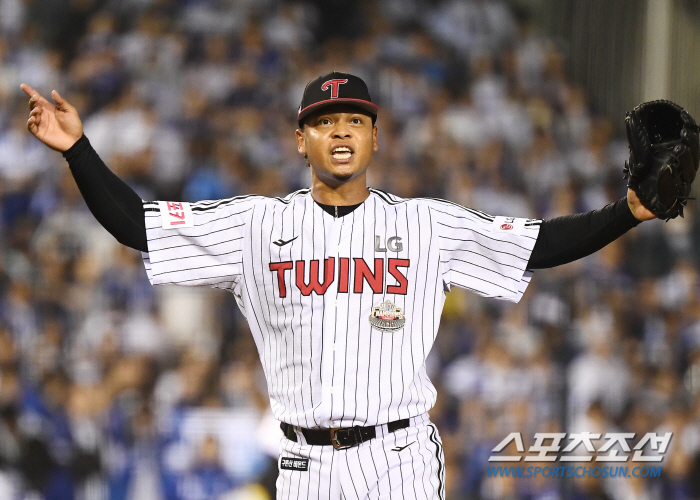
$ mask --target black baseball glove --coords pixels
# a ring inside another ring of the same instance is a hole
[[[672,102],[664,100],[657,100],[640,104],[626,114],[625,120],[630,152],[629,161],[625,163],[624,177],[628,179],[628,187],[634,190],[643,205],[661,219],[668,220],[683,215],[683,209],[689,198],[692,183],[695,178],[700,159],[699,128],[695,121],[683,108]]]

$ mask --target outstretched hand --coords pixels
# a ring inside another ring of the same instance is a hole
[[[52,91],[51,95],[55,105],[50,102],[27,84],[23,84],[19,87],[30,97],[29,102],[30,113],[26,128],[37,138],[52,149],[63,152],[69,149],[83,134],[82,123],[76,109],[62,97],[56,90]]]
[[[628,188],[627,195],[627,199],[628,205],[633,214],[638,220],[643,221],[651,220],[657,217],[656,215],[646,208],[641,202],[637,196],[634,190]]]

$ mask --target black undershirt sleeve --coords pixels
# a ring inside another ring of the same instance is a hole
[[[87,138],[84,134],[71,148],[63,153],[64,158],[68,161],[72,174],[81,193],[88,207],[99,223],[122,244],[144,252],[148,251],[144,214],[142,200],[130,187],[110,171],[90,144]]]
[[[528,263],[527,269],[539,269],[553,267],[574,261],[597,251],[640,223],[634,216],[628,206],[626,196],[616,202],[599,209],[590,212],[559,217],[542,222],[539,234]]]

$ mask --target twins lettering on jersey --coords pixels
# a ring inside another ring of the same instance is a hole
[[[387,259],[387,272],[396,280],[396,284],[384,283],[384,267],[385,259],[376,257],[372,266],[363,258],[354,258],[342,257],[338,259],[329,256],[322,263],[319,259],[307,261],[301,260],[293,261],[271,262],[268,267],[277,277],[279,298],[286,298],[288,291],[288,284],[293,283],[300,291],[302,295],[307,296],[313,292],[322,296],[335,281],[338,293],[363,293],[366,282],[375,294],[384,293],[407,295],[408,280],[402,269],[410,266],[410,259],[391,258]],[[307,263],[309,267],[308,283],[306,277]]]
[[[396,280],[396,284],[389,284],[384,282],[384,258],[375,258],[372,266],[363,258],[340,257],[337,267],[335,257],[325,258],[322,264],[318,259],[307,261],[301,260],[293,261],[271,262],[268,269],[277,275],[279,297],[284,299],[287,295],[287,278],[291,275],[292,280],[303,296],[309,296],[313,291],[318,295],[324,295],[328,289],[336,281],[336,266],[337,268],[337,293],[363,293],[366,281],[374,293],[386,293],[406,295],[408,286],[407,275],[402,272],[400,268],[407,268],[411,265],[409,259],[391,258],[387,259],[387,271]],[[381,236],[375,235],[375,252],[385,253],[389,251],[400,252],[404,249],[400,237],[394,236],[388,238],[383,246]],[[285,245],[297,238],[293,238],[286,241],[281,239],[272,243],[278,246]],[[306,277],[307,263],[310,269],[308,283]]]

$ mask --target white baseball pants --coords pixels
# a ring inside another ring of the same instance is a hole
[[[410,418],[410,427],[389,433],[384,425],[377,427],[377,437],[348,449],[337,450],[332,446],[307,445],[302,433],[295,428],[297,443],[283,436],[280,443],[279,474],[276,485],[278,500],[296,499],[331,500],[387,500],[391,499],[424,500],[445,500],[445,471],[442,444],[436,426],[429,421],[428,414]]]

